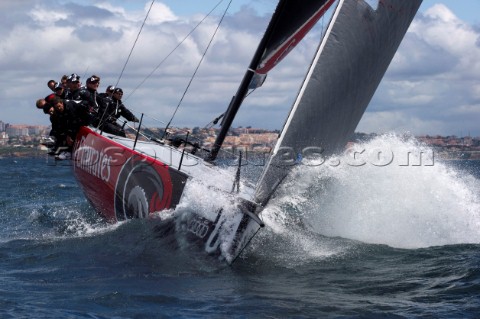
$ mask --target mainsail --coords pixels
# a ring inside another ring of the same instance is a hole
[[[236,94],[230,104],[222,122],[222,127],[217,137],[213,148],[210,155],[210,161],[215,159],[227,133],[249,89],[262,85],[265,74],[270,70],[293,49],[324,14],[336,0],[311,0],[307,1],[289,0],[280,0],[264,35],[247,70]]]
[[[379,0],[378,8],[374,9],[364,0],[340,0],[328,28],[296,99],[268,163],[257,186],[255,200],[262,205],[266,204],[278,186],[298,160],[313,153],[325,157],[342,151],[355,129],[389,65],[420,5],[423,0]]]

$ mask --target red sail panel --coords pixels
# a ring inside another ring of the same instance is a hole
[[[332,5],[336,0],[325,0],[321,1],[315,0],[285,0],[280,2],[274,15],[277,15],[274,29],[267,42],[265,51],[259,64],[255,72],[258,74],[265,74],[278,64],[305,36]]]

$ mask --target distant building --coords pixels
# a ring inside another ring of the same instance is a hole
[[[28,129],[28,134],[31,135],[40,135],[41,131],[41,127],[39,126],[29,126]]]
[[[24,126],[23,126],[12,125],[7,127],[6,132],[9,136],[17,137],[20,136],[29,136],[29,131],[28,127]]]
[[[5,132],[5,123],[2,121],[0,121],[0,132]]]
[[[0,132],[0,145],[5,146],[3,145],[7,145],[8,141],[8,134],[5,132]]]

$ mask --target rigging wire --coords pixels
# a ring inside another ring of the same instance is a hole
[[[89,66],[87,66],[86,70],[85,70],[83,75],[83,79],[85,79],[88,71],[89,70]]]
[[[142,31],[147,19],[154,4],[155,0],[152,0],[152,2],[139,31],[132,47],[126,61],[124,65],[117,81],[115,85],[115,87],[117,87],[122,77],[126,67],[129,61],[134,49]]]
[[[163,58],[160,62],[145,78],[140,84],[136,87],[132,91],[125,99],[125,101],[137,91],[160,67],[188,38],[216,9],[220,4],[224,2],[224,0],[220,0],[213,8],[209,13],[205,15],[191,31],[172,49],[168,55]]]
[[[209,49],[224,19],[233,0],[230,0],[217,26],[204,52],[191,78],[178,104],[174,112],[165,129],[165,133],[166,133],[177,112],[193,81],[205,57],[207,52]]]

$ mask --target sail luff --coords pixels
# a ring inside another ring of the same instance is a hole
[[[322,40],[319,45],[310,67],[306,75],[302,85],[290,111],[279,138],[276,143],[273,151],[273,155],[277,153],[282,144],[283,139],[287,131],[289,126],[302,98],[309,80],[312,76],[314,70],[315,70],[314,66],[317,64],[326,42],[325,40],[328,39],[341,8],[343,4],[344,0],[339,0],[336,8],[332,16],[326,31],[322,38]]]
[[[327,29],[324,34],[321,41],[318,46],[316,53],[314,57],[300,89],[285,122],[279,137],[272,151],[272,153],[264,170],[263,171],[259,180],[255,196],[255,201],[261,206],[265,206],[268,202],[276,189],[286,176],[290,170],[289,167],[275,166],[274,161],[278,160],[277,156],[283,144],[283,140],[292,120],[303,97],[309,81],[312,76],[325,45],[345,0],[339,0],[328,25]],[[288,155],[291,160],[297,157],[292,154]],[[278,176],[273,183],[271,175]],[[291,167],[295,164],[292,160]]]

